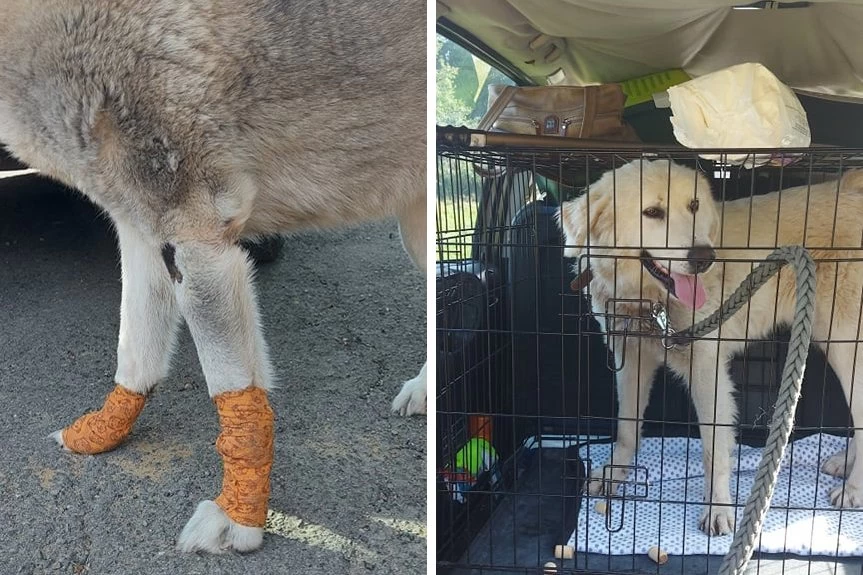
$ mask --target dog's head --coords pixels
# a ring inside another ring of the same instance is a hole
[[[565,237],[564,256],[579,257],[589,252],[592,257],[589,263],[594,277],[614,290],[615,298],[665,298],[656,292],[666,290],[686,306],[697,309],[704,305],[707,298],[703,283],[695,276],[710,269],[715,258],[714,248],[719,227],[719,212],[706,179],[696,171],[665,160],[632,162],[605,174],[580,197],[562,205],[559,218]]]

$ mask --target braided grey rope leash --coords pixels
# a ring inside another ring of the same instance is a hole
[[[716,312],[704,320],[669,337],[672,341],[701,337],[715,330],[751,299],[752,295],[789,262],[794,267],[797,285],[795,310],[788,350],[768,438],[764,448],[752,489],[745,505],[742,520],[736,531],[731,546],[720,566],[719,575],[742,575],[755,548],[775,486],[779,469],[790,435],[808,353],[815,307],[815,294],[816,282],[814,261],[802,246],[779,247],[767,257],[766,261],[757,266]]]

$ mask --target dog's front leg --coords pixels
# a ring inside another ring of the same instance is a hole
[[[733,383],[728,368],[728,362],[733,352],[728,345],[707,341],[698,341],[693,344],[691,380],[688,373],[683,373],[685,379],[690,381],[690,394],[698,416],[703,453],[704,485],[704,498],[705,506],[700,517],[699,528],[708,535],[722,535],[734,530],[735,516],[730,497],[730,458],[735,446],[736,405],[733,395]],[[719,357],[717,362],[717,345],[719,349]]]
[[[831,504],[838,508],[858,508],[863,507],[863,466],[856,462],[863,460],[863,441],[856,437],[850,440],[847,452],[843,451],[833,456],[831,460],[841,462],[841,470],[845,475],[835,474],[838,476],[847,478],[844,482],[831,489],[829,493]],[[855,397],[855,408],[859,410],[863,407],[863,402],[858,402]],[[855,426],[858,419],[852,415]],[[854,433],[863,433],[859,429]],[[844,464],[847,457],[847,465]]]
[[[605,494],[610,495],[616,494],[628,474],[627,466],[631,464],[639,443],[642,422],[654,376],[659,364],[661,353],[651,347],[657,343],[637,337],[625,338],[614,336],[612,344],[616,365],[622,365],[622,369],[617,373],[618,409],[617,435],[610,459],[603,465],[592,470],[589,491],[593,495]]]
[[[163,249],[164,263],[173,279],[177,300],[194,340],[210,394],[218,410],[221,431],[215,446],[222,458],[224,470],[221,494],[213,501],[202,501],[180,534],[177,547],[184,551],[202,550],[215,553],[230,549],[247,552],[261,546],[267,513],[273,450],[274,423],[266,392],[272,383],[266,348],[259,324],[256,299],[251,280],[251,267],[244,251],[236,245],[191,241],[166,244]]]
[[[854,380],[859,378],[863,370],[863,356],[857,348],[857,343],[832,342],[828,345],[821,345],[827,353],[829,363],[839,380],[849,407],[855,431],[846,451],[841,451],[825,462],[824,471],[847,479],[829,491],[829,497],[833,506],[840,508],[856,508],[863,507],[863,455],[863,442],[861,426],[863,422],[863,388],[854,389]],[[830,337],[838,339],[859,339],[861,335],[859,326],[854,332],[852,328],[840,334],[838,328],[834,329]],[[848,313],[848,317],[859,317],[859,312]],[[822,328],[822,333],[830,331]],[[822,316],[831,317],[827,313]]]
[[[122,221],[115,221],[121,253],[122,281],[121,312],[117,354],[117,369],[114,380],[116,384],[100,410],[83,416],[67,428],[54,434],[54,438],[66,449],[80,453],[95,454],[113,449],[127,437],[145,402],[146,395],[168,372],[171,354],[175,345],[179,316],[172,284],[163,264],[159,244]]]
[[[426,269],[426,209],[425,194],[418,197],[399,213],[399,229],[403,244],[405,249],[418,269],[425,275]],[[405,382],[392,403],[392,410],[402,415],[425,414],[427,407],[427,367],[424,363],[417,376]]]

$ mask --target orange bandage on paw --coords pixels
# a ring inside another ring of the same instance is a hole
[[[216,447],[223,460],[224,470],[222,491],[215,501],[233,521],[248,527],[263,527],[266,520],[270,486],[270,475],[273,459],[274,418],[264,389],[251,387],[240,391],[223,393],[214,397],[218,412],[222,431],[217,440]]]
[[[94,454],[108,451],[118,446],[129,434],[146,401],[146,395],[131,392],[118,384],[108,395],[101,410],[84,415],[62,431],[63,445],[69,450],[84,454]]]

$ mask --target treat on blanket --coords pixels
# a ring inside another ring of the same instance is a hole
[[[233,521],[248,527],[264,527],[267,514],[267,507],[270,491],[270,472],[273,460],[274,416],[268,402],[266,391],[258,387],[251,387],[239,391],[222,393],[213,398],[217,408],[222,431],[217,439],[216,447],[223,460],[224,471],[222,491],[215,501]]]
[[[118,384],[107,396],[101,409],[84,415],[60,432],[62,444],[66,449],[83,454],[96,454],[111,450],[118,446],[129,434],[146,401],[146,395],[134,393]]]
[[[608,511],[608,507],[605,500],[600,500],[595,503],[594,509],[598,514],[606,515]]]
[[[658,546],[654,546],[649,549],[647,554],[650,559],[656,563],[660,565],[667,563],[668,559],[668,554],[659,547]]]

